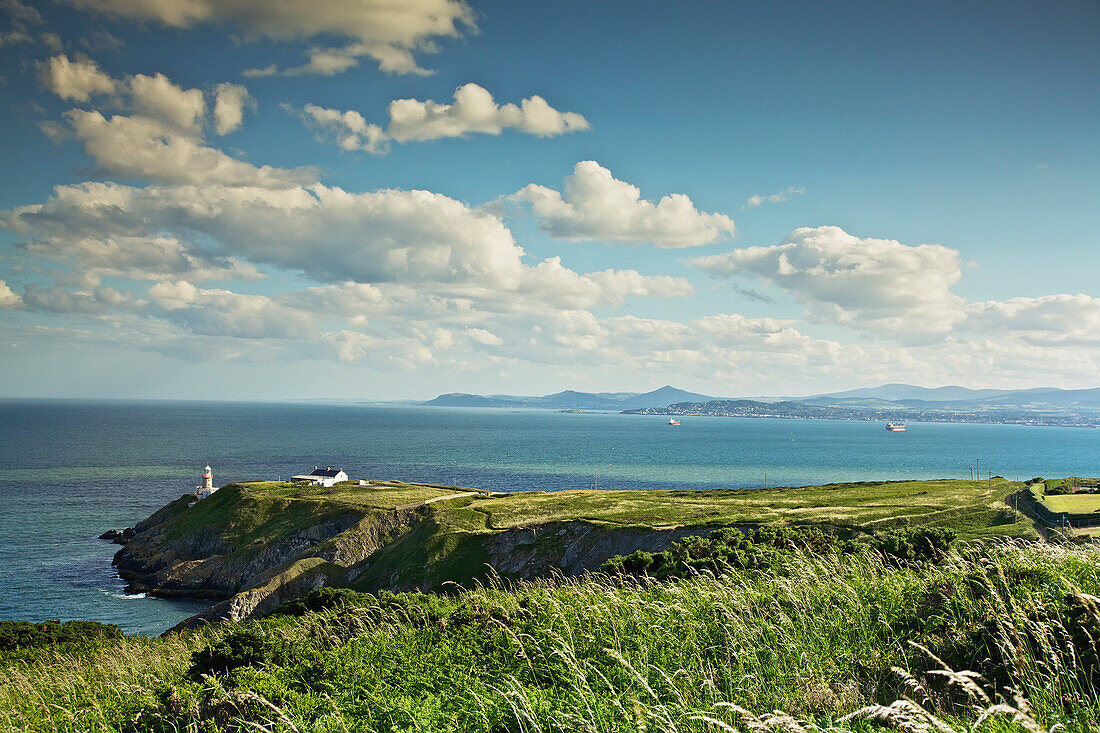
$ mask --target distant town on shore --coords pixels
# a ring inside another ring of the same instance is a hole
[[[952,386],[929,388],[904,384],[889,384],[884,386],[799,397],[719,398],[667,386],[645,393],[591,393],[569,390],[542,396],[483,395],[463,393],[448,393],[418,404],[435,407],[471,407],[622,412],[626,414],[681,416],[765,417],[774,418],[1010,424],[1075,427],[1100,427],[1100,388],[1069,390],[1054,388],[1038,388],[1023,390],[977,389]]]

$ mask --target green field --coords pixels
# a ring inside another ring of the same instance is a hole
[[[1007,520],[1003,498],[1020,486],[998,478],[992,482],[956,480],[858,483],[796,488],[689,491],[598,491],[530,492],[501,495],[474,501],[468,505],[487,515],[487,526],[493,530],[555,521],[576,520],[622,525],[638,525],[659,528],[690,526],[721,526],[771,523],[810,524],[859,532],[894,526],[931,524],[955,527],[964,535],[975,537],[1004,534],[1029,534],[1026,523],[1015,524]]]
[[[1080,494],[1076,495],[1069,494],[1065,495],[1044,495],[1042,501],[1054,513],[1088,513],[1100,511],[1100,495],[1092,494]]]
[[[320,500],[374,509],[388,510],[464,492],[478,493],[476,489],[422,484],[412,484],[394,481],[372,481],[368,487],[360,487],[356,481],[343,482],[329,488],[316,487],[303,483],[265,481],[238,484],[256,498]]]
[[[434,513],[440,524],[470,531],[495,531],[563,521],[580,521],[612,526],[631,526],[665,529],[680,527],[750,525],[769,523],[810,524],[857,533],[897,526],[933,524],[952,527],[968,538],[1008,534],[1032,537],[1027,523],[1006,521],[1004,497],[1021,486],[999,478],[989,481],[942,480],[932,481],[867,482],[791,488],[669,491],[665,490],[528,492],[492,495],[472,489],[396,482],[374,482],[366,488],[349,481],[328,489],[286,482],[253,482],[230,486],[255,501],[295,502],[299,506],[321,502],[358,510],[386,510],[464,493],[471,495],[433,504]]]
[[[1095,512],[1100,512],[1100,494],[1080,493],[1076,494],[1068,493],[1064,494],[1060,493],[1051,494],[1047,492],[1053,488],[1067,491],[1071,481],[1064,479],[1055,479],[1030,485],[1030,493],[1035,500],[1042,503],[1050,511],[1057,514],[1065,513],[1070,514],[1085,514]],[[1074,479],[1073,483],[1093,488],[1096,483],[1096,479]]]

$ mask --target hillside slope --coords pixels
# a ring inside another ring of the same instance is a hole
[[[448,583],[467,585],[494,575],[515,579],[533,579],[559,574],[574,576],[594,569],[610,557],[640,549],[654,552],[687,535],[705,535],[720,527],[746,527],[769,523],[815,525],[846,537],[911,525],[945,525],[968,537],[1032,534],[1029,525],[1013,523],[1002,498],[1018,486],[1000,478],[991,482],[938,481],[847,484],[770,490],[522,492],[492,495],[468,489],[389,482],[360,487],[351,481],[327,490],[282,482],[232,483],[190,509],[184,496],[135,526],[133,536],[114,558],[131,591],[161,596],[198,596],[222,601],[194,621],[250,618],[323,585],[365,590],[440,590]]]

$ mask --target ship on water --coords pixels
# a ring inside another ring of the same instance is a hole
[[[673,418],[670,418],[668,424],[670,426],[679,426],[681,425],[680,421]]]
[[[905,431],[907,427],[905,423],[886,422],[886,430],[893,432]]]

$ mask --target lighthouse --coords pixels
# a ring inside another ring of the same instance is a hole
[[[193,499],[189,502],[188,507],[193,506],[200,501],[212,495],[218,489],[213,486],[212,469],[210,465],[206,465],[202,475],[202,485],[196,486],[193,495]]]

